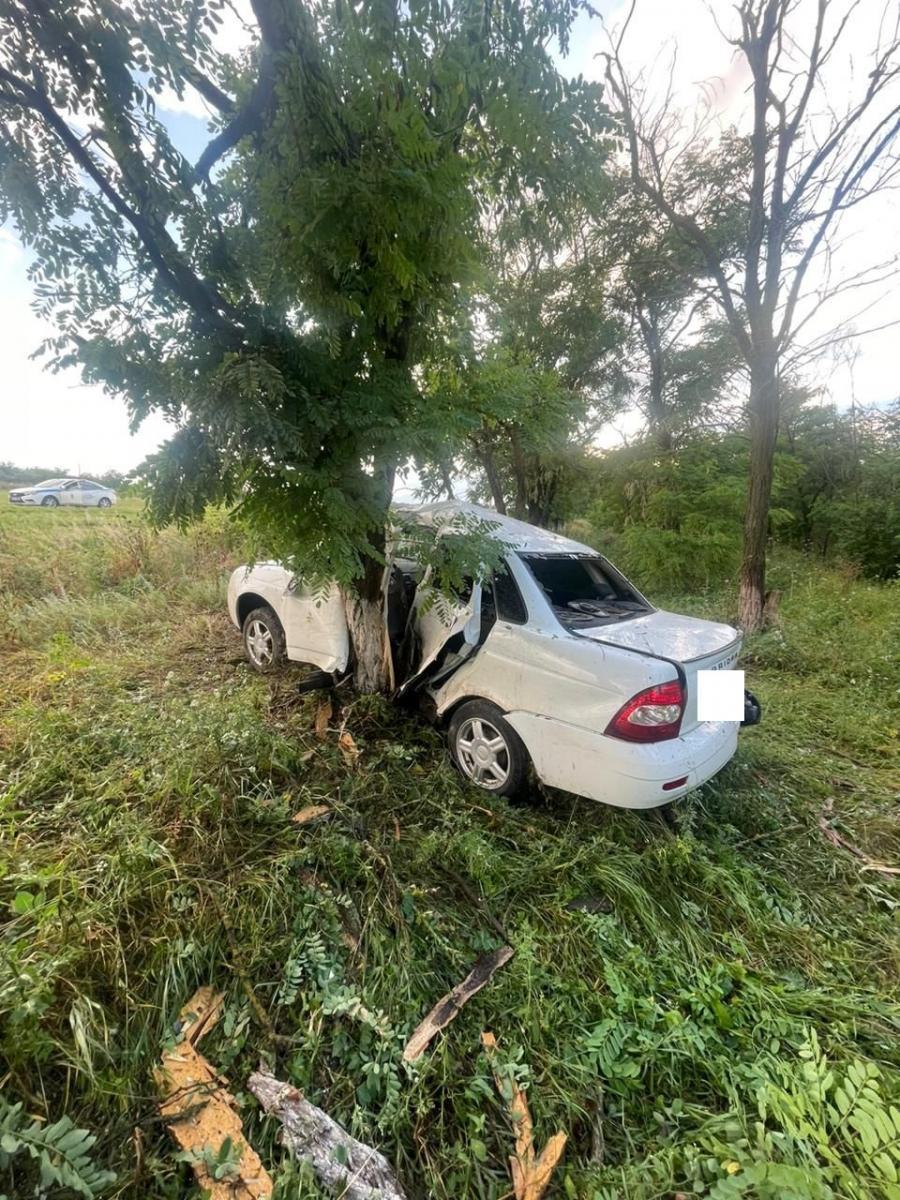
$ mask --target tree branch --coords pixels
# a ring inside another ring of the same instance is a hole
[[[232,338],[242,338],[238,314],[212,285],[196,276],[184,260],[167,230],[147,214],[140,213],[124,199],[84,145],[59,114],[44,91],[29,84],[0,65],[0,79],[15,90],[18,103],[36,113],[63,145],[71,158],[86,174],[119,216],[132,227],[166,287],[181,300],[209,327]]]
[[[269,108],[274,94],[274,74],[271,56],[268,50],[263,50],[258,78],[245,105],[221,131],[209,143],[197,161],[195,171],[202,179],[208,179],[211,168],[243,138],[258,131]]]

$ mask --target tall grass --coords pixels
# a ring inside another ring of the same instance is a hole
[[[183,1002],[201,982],[226,992],[225,1017],[203,1048],[239,1094],[260,1057],[396,1163],[412,1196],[493,1198],[509,1194],[507,1159],[513,1139],[479,1046],[479,1031],[492,1028],[528,1091],[539,1139],[562,1127],[571,1137],[554,1195],[604,1200],[686,1195],[897,1197],[888,1171],[894,1153],[841,1117],[834,1089],[852,1089],[851,1070],[872,1071],[876,1125],[900,1099],[897,885],[824,839],[818,821],[831,798],[829,820],[875,859],[897,862],[893,645],[899,594],[784,560],[783,626],[748,647],[748,670],[765,706],[765,723],[744,734],[736,762],[680,808],[676,831],[661,821],[556,794],[512,804],[465,788],[448,766],[437,732],[376,700],[356,700],[342,716],[362,752],[356,766],[314,733],[316,699],[295,694],[290,670],[270,681],[251,675],[222,611],[222,580],[238,549],[233,529],[216,517],[189,536],[147,531],[137,515],[9,513],[0,528],[4,685],[0,718],[0,901],[6,914],[0,974],[4,1092],[48,1120],[65,1113],[100,1136],[94,1155],[118,1174],[112,1195],[162,1198],[189,1194],[189,1169],[177,1162],[157,1114],[150,1073]],[[517,953],[414,1068],[401,1062],[404,1037],[502,931]],[[279,1197],[317,1197],[315,1184],[285,1158],[270,1123],[247,1101],[243,1114],[249,1137],[277,1176]],[[301,827],[289,819],[305,803],[331,804],[331,820]],[[726,599],[670,597],[672,606],[726,615]]]

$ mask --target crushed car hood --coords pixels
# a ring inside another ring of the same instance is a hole
[[[739,631],[729,625],[658,610],[629,620],[592,627],[582,627],[577,630],[578,636],[676,661],[683,664],[708,657],[736,643],[741,637]]]

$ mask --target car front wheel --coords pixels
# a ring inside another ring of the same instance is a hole
[[[49,495],[44,497],[41,503],[43,507],[53,508],[59,506],[59,501],[55,496]]]
[[[100,508],[107,508],[111,506],[111,500],[107,497],[101,497],[98,501],[97,506]]]
[[[518,735],[506,721],[501,709],[487,701],[473,700],[464,704],[453,714],[448,731],[450,749],[453,760],[465,778],[478,787],[501,795],[512,796],[522,791],[527,781],[530,762],[526,748]]]
[[[272,671],[285,659],[285,636],[280,622],[274,612],[265,606],[250,612],[244,621],[242,629],[244,644],[248,659],[255,670],[264,673]]]

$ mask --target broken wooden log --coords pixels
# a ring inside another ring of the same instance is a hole
[[[321,1182],[344,1200],[407,1200],[388,1160],[378,1151],[354,1138],[326,1113],[304,1098],[298,1090],[262,1069],[249,1077],[248,1086],[267,1114],[274,1116],[282,1124],[282,1143],[296,1156],[310,1164]]]

